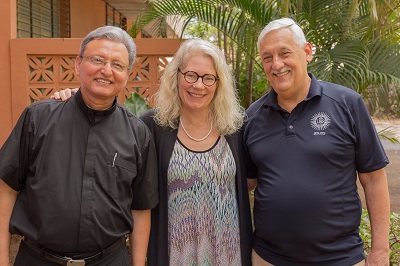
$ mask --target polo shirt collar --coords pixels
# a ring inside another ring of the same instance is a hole
[[[307,101],[317,96],[321,96],[322,94],[322,87],[314,75],[310,72],[308,74],[311,79],[310,89],[308,94],[305,100],[306,101]]]
[[[74,98],[76,99],[77,104],[85,117],[90,124],[92,124],[100,120],[105,117],[109,116],[110,115],[116,110],[117,102],[117,97],[115,97],[114,101],[111,107],[105,110],[95,110],[88,107],[84,101],[80,90],[79,89],[77,93],[76,93]]]
[[[319,83],[315,76],[310,72],[308,74],[311,79],[311,83],[310,85],[309,92],[305,100],[306,101],[307,101],[315,97],[321,96],[322,94],[322,88]],[[276,109],[280,108],[278,104],[277,98],[277,94],[272,87],[271,89],[267,96],[266,100],[264,104],[264,107],[272,107]]]

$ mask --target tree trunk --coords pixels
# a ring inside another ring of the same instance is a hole
[[[254,61],[252,58],[250,61],[248,72],[248,77],[247,94],[247,99],[246,108],[248,108],[252,102],[252,90],[253,84],[252,86],[253,77]]]

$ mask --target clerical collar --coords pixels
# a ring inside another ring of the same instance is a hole
[[[75,95],[74,99],[75,98],[78,105],[84,115],[87,119],[90,124],[93,124],[97,120],[96,118],[102,119],[103,118],[110,115],[111,114],[115,111],[117,104],[117,97],[115,97],[114,101],[111,107],[105,110],[94,110],[87,106],[83,99],[81,91],[79,90]]]

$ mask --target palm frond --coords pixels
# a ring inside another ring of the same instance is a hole
[[[316,50],[313,61],[309,66],[310,71],[314,72],[317,78],[344,85],[358,91],[371,101],[371,106],[376,107],[378,103],[383,104],[381,97],[385,97],[394,92],[400,95],[400,46],[399,42],[400,34],[400,0],[294,0],[289,3],[289,16],[297,20],[304,30],[309,41],[314,45]],[[183,31],[193,21],[200,21],[218,29],[218,39],[223,38],[228,39],[231,46],[237,52],[231,52],[235,57],[234,70],[239,71],[258,71],[260,66],[257,59],[256,42],[259,33],[268,22],[281,16],[281,1],[277,0],[165,0],[161,1],[149,1],[150,11],[142,15],[134,25],[137,30],[153,21],[154,28],[162,26],[163,20],[170,16],[175,16],[176,23]],[[246,75],[236,71],[237,78],[253,79],[257,82],[258,75]],[[245,69],[249,65],[254,66],[249,62],[256,62],[255,68]],[[247,84],[251,84],[251,80],[247,80]]]
[[[165,0],[161,1],[149,1],[150,11],[139,18],[134,24],[138,29],[159,18],[168,16],[179,15],[178,19],[182,21],[181,25],[187,26],[190,20],[195,19],[206,23],[217,28],[238,45],[244,51],[250,54],[252,58],[255,58],[255,43],[256,37],[263,27],[277,14],[275,1],[232,0],[220,1],[210,0]]]
[[[315,74],[317,78],[331,82],[337,83],[355,90],[360,91],[360,84],[365,83],[365,71],[368,67],[368,50],[357,42],[348,42],[346,43],[340,43],[334,46],[332,49],[317,51],[312,62],[308,68]]]

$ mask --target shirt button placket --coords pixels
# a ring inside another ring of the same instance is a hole
[[[287,137],[293,137],[295,134],[295,130],[294,121],[293,119],[289,119],[287,122]]]

